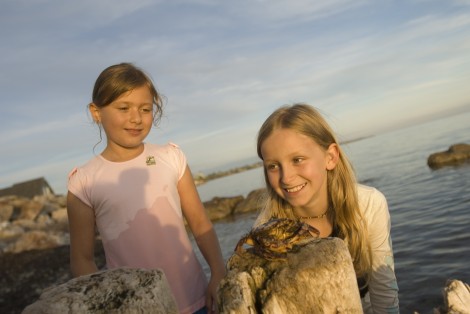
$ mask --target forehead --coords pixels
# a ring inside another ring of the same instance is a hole
[[[293,130],[289,129],[281,128],[283,129],[276,129],[265,139],[261,145],[261,150],[263,157],[276,156],[283,154],[294,154],[309,151],[313,148],[319,148],[319,146],[312,138],[308,136]]]
[[[116,102],[129,101],[133,101],[140,102],[144,101],[149,102],[147,101],[152,101],[153,97],[150,90],[148,86],[144,85],[142,86],[141,86],[124,93],[118,97],[115,101]]]

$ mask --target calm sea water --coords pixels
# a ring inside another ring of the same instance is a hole
[[[399,286],[400,307],[402,313],[432,313],[433,308],[443,304],[442,290],[448,279],[458,279],[470,284],[470,163],[455,167],[447,167],[436,170],[430,170],[427,165],[427,157],[432,153],[445,150],[451,145],[457,143],[470,143],[470,112],[378,135],[342,146],[354,165],[359,181],[377,188],[384,193],[388,201],[392,222],[392,236],[395,259],[396,274]],[[212,181],[198,187],[202,200],[208,200],[215,196],[247,195],[251,190],[265,186],[261,168],[257,168],[249,171]],[[214,223],[220,241],[225,260],[231,255],[236,244],[242,235],[248,232],[257,214],[252,213],[247,215]],[[207,273],[207,265],[203,264]]]

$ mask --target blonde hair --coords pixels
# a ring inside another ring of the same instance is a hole
[[[335,168],[327,172],[328,202],[330,206],[329,218],[333,221],[334,229],[338,231],[338,237],[344,240],[349,249],[357,276],[369,276],[372,266],[371,248],[368,239],[367,226],[359,206],[356,178],[352,166],[340,147],[332,129],[317,109],[307,104],[298,103],[290,106],[284,106],[277,109],[268,117],[259,130],[257,142],[257,154],[262,160],[261,146],[275,129],[290,129],[309,137],[325,150],[334,143],[338,146],[339,160]],[[265,168],[264,173],[268,195],[265,205],[254,225],[258,225],[274,217],[295,219],[292,206],[275,192],[269,183]]]

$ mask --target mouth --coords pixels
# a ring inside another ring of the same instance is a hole
[[[288,188],[284,188],[285,191],[289,193],[294,193],[299,191],[303,189],[306,185],[306,183],[303,183],[303,184]]]
[[[138,135],[143,131],[140,129],[125,129],[126,131],[132,135]]]

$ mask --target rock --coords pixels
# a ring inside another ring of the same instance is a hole
[[[262,188],[250,192],[244,200],[238,203],[233,211],[233,214],[238,214],[250,212],[260,210],[262,207],[264,199],[266,196],[266,188]]]
[[[28,305],[36,301],[44,289],[55,285],[62,284],[71,279],[69,259],[70,250],[68,245],[49,249],[24,251],[16,254],[12,253],[8,253],[0,254],[0,308],[2,314],[15,314],[19,313]],[[105,264],[105,260],[104,253],[101,241],[96,241],[95,248],[95,260],[99,269],[103,268]]]
[[[41,295],[38,301],[26,307],[22,313],[27,314],[98,313],[160,313],[165,314],[178,313],[176,302],[171,292],[166,278],[162,270],[157,269],[151,270],[123,268],[117,268],[75,278],[64,284],[46,289]]]
[[[68,217],[67,210],[66,208],[62,208],[52,212],[51,215],[52,219],[57,223],[67,224],[68,222]]]
[[[429,167],[433,169],[437,169],[449,165],[455,165],[463,163],[470,159],[470,144],[456,144],[451,146],[450,146],[448,150],[446,151],[434,153],[429,156],[427,162]]]
[[[362,307],[354,269],[348,249],[342,240],[338,238],[330,238],[308,244],[296,252],[287,253],[287,259],[266,260],[247,251],[232,255],[227,263],[228,274],[222,281],[219,287],[218,302],[220,313],[355,313],[362,313]]]
[[[31,231],[21,234],[17,240],[13,243],[9,245],[4,248],[4,252],[18,253],[23,251],[37,249],[44,249],[57,247],[63,245],[69,244],[69,235],[63,234],[51,233],[43,231]]]
[[[45,204],[38,201],[32,200],[27,202],[26,202],[21,206],[19,219],[30,220],[34,220],[43,209]]]
[[[0,203],[0,222],[5,222],[9,221],[12,215],[14,210],[14,206],[10,204],[8,204]]]
[[[210,220],[218,220],[232,215],[233,211],[237,204],[244,200],[243,196],[236,196],[234,197],[226,197],[222,198],[218,197],[214,197],[212,200],[204,202],[204,205]]]
[[[434,313],[445,313],[466,314],[470,313],[470,287],[469,285],[458,280],[447,280],[446,286],[443,290],[444,301],[445,303],[443,307],[441,308],[434,309]]]

